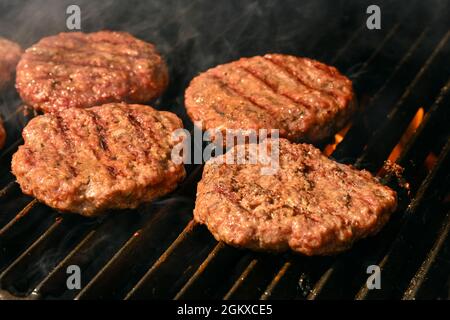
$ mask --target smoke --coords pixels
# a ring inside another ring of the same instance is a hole
[[[184,89],[195,75],[208,68],[240,57],[272,52],[294,53],[301,55],[306,54],[316,38],[308,36],[311,30],[325,34],[330,32],[328,25],[332,22],[342,18],[338,13],[343,5],[330,1],[304,1],[300,3],[294,0],[280,1],[241,1],[237,0],[205,1],[196,0],[124,1],[113,0],[99,1],[77,0],[37,0],[33,1],[0,1],[0,35],[18,42],[26,49],[42,37],[68,31],[66,27],[66,8],[73,3],[81,8],[81,31],[88,32],[106,29],[127,31],[144,40],[155,43],[169,64],[171,76],[171,83],[165,95],[154,104],[159,108],[174,111],[181,116],[186,124],[190,124],[184,111],[183,100]],[[17,100],[8,100],[7,114],[17,107]]]
[[[25,49],[38,41],[43,37],[69,31],[66,25],[67,14],[66,10],[69,5],[79,5],[81,12],[81,32],[91,32],[105,29],[126,31],[146,41],[154,43],[167,61],[170,71],[170,84],[165,94],[156,101],[150,102],[157,108],[174,112],[183,119],[186,128],[192,129],[192,124],[186,114],[183,101],[184,91],[193,77],[199,73],[215,65],[237,59],[242,56],[249,56],[271,52],[280,52],[306,55],[318,37],[309,35],[312,29],[315,33],[326,34],[330,33],[330,22],[342,19],[340,12],[343,5],[335,2],[311,0],[300,2],[295,0],[275,1],[251,0],[247,1],[233,0],[221,0],[217,1],[199,0],[120,1],[116,0],[93,1],[85,0],[44,0],[20,1],[0,0],[0,36],[16,41]],[[33,113],[25,113],[20,99],[12,84],[8,90],[0,91],[0,117],[4,120],[8,136],[5,150],[13,146],[6,159],[12,154],[21,135],[21,130]],[[0,175],[8,175],[9,165],[7,161],[1,164]]]
[[[165,58],[170,68],[170,84],[166,93],[154,103],[158,108],[175,112],[182,118],[188,130],[192,126],[185,112],[183,102],[184,90],[195,75],[213,66],[247,56],[276,52],[316,58],[330,63],[332,58],[356,30],[357,26],[363,26],[366,18],[365,9],[371,3],[379,4],[383,11],[389,5],[392,12],[400,12],[410,5],[402,1],[383,1],[281,0],[277,1],[261,0],[177,0],[128,1],[110,0],[97,1],[87,0],[42,0],[24,1],[0,0],[0,36],[17,42],[25,49],[43,37],[67,31],[66,22],[66,7],[75,4],[81,8],[81,32],[91,32],[105,29],[127,31],[139,38],[154,43]],[[9,146],[20,137],[21,129],[28,118],[20,108],[21,102],[14,89],[10,88],[0,93],[0,114],[5,119]],[[365,51],[351,43],[344,58],[346,67],[343,71],[354,77],[366,74],[366,69],[359,70],[363,62],[349,52],[372,52],[380,44],[368,36]],[[46,274],[75,233],[70,232],[57,247],[54,253],[45,254],[34,264],[40,274]],[[174,206],[184,214],[192,210],[192,197],[179,196],[162,199],[152,204],[154,208]],[[424,10],[416,19],[423,19],[432,12],[437,14],[445,11],[447,3],[443,0],[424,3]],[[9,170],[9,162],[0,164],[0,178]],[[114,238],[111,232],[97,239],[102,243]],[[389,28],[388,19],[383,13],[382,27]],[[124,230],[123,224],[117,224],[118,232]]]

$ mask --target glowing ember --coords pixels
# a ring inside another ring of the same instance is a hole
[[[334,151],[339,143],[343,140],[351,125],[350,124],[348,125],[334,136],[335,142],[332,144],[327,145],[324,149],[323,152],[326,156],[330,156]]]

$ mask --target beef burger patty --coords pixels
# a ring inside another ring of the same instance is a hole
[[[141,202],[147,202],[172,191],[185,176],[184,166],[171,161],[171,150],[178,141],[172,139],[172,132],[182,127],[182,122],[175,114],[156,110],[146,105],[110,104],[84,109],[68,109],[56,114],[48,114],[32,119],[23,131],[24,145],[20,146],[12,161],[12,170],[24,193],[35,197],[40,201],[58,210],[78,213],[88,216],[93,216],[101,213],[108,209],[136,208]]]
[[[325,157],[319,149],[307,144],[293,144],[285,139],[279,139],[279,168],[274,175],[261,175],[261,164],[220,164],[219,157],[207,162],[198,188],[194,216],[195,220],[207,226],[217,240],[235,246],[257,250],[280,251],[290,250],[307,255],[326,255],[338,253],[349,248],[354,241],[375,234],[382,228],[396,208],[397,202],[396,193],[388,187],[382,185],[369,172],[357,170],[348,165],[340,164]],[[273,148],[273,141],[269,139],[263,142],[265,148]],[[236,154],[236,146],[228,152]],[[247,154],[250,146],[245,145]]]
[[[16,87],[24,101],[35,108],[48,113],[73,107],[82,108],[113,102],[120,102],[124,101],[132,103],[146,102],[159,96],[168,85],[168,72],[166,64],[153,45],[140,40],[125,32],[100,31],[93,33],[82,33],[78,32],[64,33],[44,38],[25,51],[17,67]]]
[[[337,69],[311,59],[279,54],[266,54],[268,55],[245,58],[210,69],[192,80],[185,94],[185,104],[188,114],[193,121],[201,121],[204,129],[280,129],[280,136],[292,141],[317,142],[321,141],[343,128],[355,110],[354,95],[351,81],[340,73]]]

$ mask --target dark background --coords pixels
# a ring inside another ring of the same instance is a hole
[[[310,57],[335,66],[352,79],[359,100],[360,112],[356,115],[351,128],[332,156],[340,162],[354,163],[359,160],[358,166],[376,172],[399,140],[418,109],[422,106],[429,116],[439,98],[444,98],[441,108],[434,108],[433,122],[428,123],[427,134],[416,143],[416,152],[405,162],[412,195],[417,191],[428,172],[423,172],[421,156],[433,152],[438,156],[448,137],[448,92],[444,90],[450,75],[449,0],[420,1],[329,1],[319,0],[239,1],[235,0],[183,1],[76,1],[0,1],[0,36],[15,40],[26,48],[43,37],[66,31],[66,7],[72,3],[81,6],[81,31],[88,32],[106,29],[127,31],[142,39],[155,43],[168,62],[171,78],[169,87],[163,97],[150,103],[161,109],[174,111],[184,119],[187,128],[191,126],[184,111],[183,98],[185,88],[194,76],[210,67],[242,57],[271,52],[277,52]],[[416,220],[405,210],[409,197],[401,197],[405,204],[378,236],[356,244],[352,250],[336,258],[271,257],[225,249],[226,253],[234,258],[217,260],[212,273],[196,282],[199,291],[190,291],[211,298],[222,298],[251,259],[257,259],[264,267],[261,279],[241,288],[251,296],[259,297],[286,260],[292,263],[291,273],[275,295],[305,298],[329,268],[339,266],[321,290],[318,298],[353,298],[365,282],[367,265],[377,263],[386,257],[384,290],[371,292],[369,298],[400,298],[427,255],[439,232],[443,214],[448,212],[448,200],[442,200],[448,189],[448,179],[443,176],[449,166],[444,163],[427,192],[422,195],[422,207],[415,212]],[[102,298],[123,298],[181,231],[191,217],[197,175],[192,173],[181,193],[164,199],[136,213],[112,214],[98,221],[67,215],[53,234],[55,241],[47,237],[34,254],[26,255],[10,273],[0,279],[0,286],[20,295],[26,296],[84,236],[84,232],[96,229],[97,234],[88,250],[83,271],[88,282],[105,264],[142,225],[150,227],[142,234],[153,241],[140,241],[134,259],[124,259],[107,270],[105,277],[115,281],[98,281],[81,296],[99,298],[98,289]],[[0,271],[4,269],[53,223],[58,214],[46,207],[38,205],[13,228],[0,244]],[[174,296],[216,244],[205,229],[189,239],[180,260],[163,266],[172,276],[154,296],[158,298]],[[0,94],[0,114],[4,119],[9,138],[0,158],[0,188],[11,184],[14,178],[9,171],[10,158],[20,143],[19,137],[28,117],[23,115],[20,100],[12,87]],[[447,241],[417,297],[448,299],[450,284],[448,275],[450,256],[449,238],[443,234]],[[4,201],[0,207],[0,226],[4,225],[31,200],[21,195],[17,189],[11,200]],[[73,298],[78,292],[65,291],[65,282],[57,279],[65,273],[60,267],[42,294],[46,297]],[[381,7],[381,30],[368,30],[366,26],[367,8],[371,3]],[[153,288],[150,281],[142,287],[146,297],[153,296]],[[410,223],[396,236],[405,215]]]

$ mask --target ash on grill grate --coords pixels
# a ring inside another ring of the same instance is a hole
[[[125,9],[132,22],[121,20],[118,14],[111,14],[102,21],[138,35],[157,34],[157,40],[171,67],[172,85],[157,105],[172,108],[186,120],[181,98],[185,87],[195,74],[213,65],[246,56],[276,51],[312,57],[334,65],[351,77],[359,97],[361,110],[331,156],[342,162],[352,163],[377,173],[401,138],[419,108],[425,110],[423,120],[402,149],[396,162],[404,168],[404,176],[411,184],[411,199],[389,174],[384,180],[400,192],[400,208],[379,235],[356,244],[350,251],[335,257],[303,257],[290,254],[272,255],[235,249],[215,241],[206,229],[191,221],[196,185],[201,176],[202,166],[194,165],[188,167],[189,176],[177,192],[151,205],[141,207],[137,212],[117,212],[100,219],[91,220],[81,217],[59,214],[23,195],[9,172],[10,157],[21,143],[20,132],[33,113],[25,113],[16,94],[11,90],[0,98],[9,139],[6,147],[0,154],[0,298],[69,299],[152,299],[177,298],[273,299],[378,298],[448,298],[449,284],[439,279],[448,272],[449,244],[448,194],[449,176],[449,74],[450,35],[446,16],[435,12],[446,12],[441,2],[432,5],[414,1],[404,10],[399,10],[393,1],[383,2],[383,29],[369,32],[365,27],[365,1],[343,7],[315,2],[311,8],[325,8],[318,19],[304,16],[303,29],[295,25],[306,7],[286,1],[285,7],[251,2],[248,8],[235,1],[221,11],[196,0],[191,7],[176,5],[171,9],[161,4],[154,24],[132,20],[139,12],[152,13],[157,5]],[[365,283],[368,276],[366,269],[371,263],[382,266],[382,290],[367,290]],[[82,290],[67,290],[67,267],[74,264],[80,266],[82,273]],[[425,162],[431,153],[438,157],[433,167],[425,168]],[[199,19],[198,12],[209,12],[208,18],[218,22],[204,25],[205,18]],[[90,28],[99,28],[94,14],[87,22]],[[155,32],[162,20],[165,27]],[[344,13],[336,19],[336,12]]]

